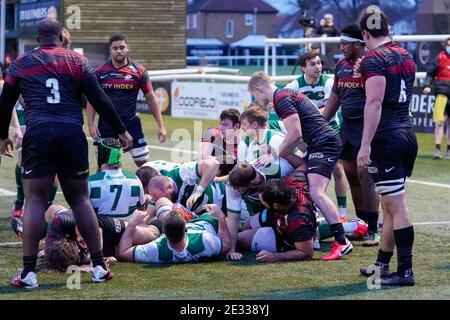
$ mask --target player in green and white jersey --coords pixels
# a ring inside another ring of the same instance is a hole
[[[241,114],[241,123],[245,136],[238,145],[238,163],[256,163],[261,161],[260,170],[269,178],[278,178],[287,175],[293,171],[293,167],[287,159],[278,157],[278,150],[284,139],[284,135],[274,130],[268,129],[267,125],[268,113],[263,108],[256,106],[251,106]],[[292,158],[297,157],[292,154]]]
[[[183,164],[179,167],[168,171],[161,171],[161,175],[155,176],[150,180],[148,189],[154,203],[163,197],[168,199],[173,203],[179,203],[198,214],[203,210],[201,205],[217,203],[220,206],[225,206],[225,185],[221,182],[213,182],[214,179],[221,170],[220,168],[226,167],[226,164],[220,165],[218,160],[212,158],[203,160],[190,162]],[[222,174],[227,174],[227,172],[222,172]]]
[[[122,260],[130,262],[145,263],[165,263],[198,262],[205,258],[216,256],[227,253],[230,247],[230,236],[227,227],[224,214],[217,205],[206,205],[204,209],[208,212],[186,223],[185,219],[176,211],[170,211],[164,220],[163,225],[164,234],[159,237],[155,240],[143,245],[133,246],[133,234],[136,227],[143,222],[144,216],[137,216],[130,221],[125,232],[122,237],[119,244],[119,255]]]
[[[137,209],[142,209],[145,203],[143,187],[138,177],[134,173],[124,170],[120,167],[121,149],[121,143],[116,139],[108,138],[106,139],[101,139],[95,142],[98,148],[98,165],[101,170],[99,173],[92,175],[88,179],[91,203],[95,211],[98,216],[107,216],[117,218],[124,218],[129,216]]]
[[[313,102],[314,102],[321,112],[324,112],[325,103],[329,98],[333,87],[334,79],[327,75],[322,73],[322,66],[320,57],[317,53],[307,52],[300,58],[300,64],[303,74],[295,80],[288,84],[286,88],[297,90],[304,94]],[[342,221],[346,221],[347,211],[347,199],[346,195],[347,191],[347,183],[343,167],[341,162],[338,162],[333,171],[333,175],[335,182],[335,189],[340,217]],[[340,129],[340,117],[337,115],[341,112],[337,112],[330,120],[330,124],[338,133]]]

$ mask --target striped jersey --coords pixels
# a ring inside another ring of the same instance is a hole
[[[253,163],[263,155],[267,153],[267,149],[271,149],[278,153],[285,136],[277,131],[266,129],[264,141],[259,144],[256,138],[250,139],[247,137],[241,140],[238,146],[238,163]],[[278,159],[273,163],[260,170],[269,178],[278,178],[286,176],[292,172],[293,168],[289,162],[285,158],[278,157]]]
[[[161,171],[161,174],[171,179],[174,185],[175,193],[175,197],[174,202],[186,206],[186,202],[195,190],[201,178],[198,171],[198,160],[180,165],[180,167],[167,171]],[[197,203],[194,204],[191,210],[198,214],[203,211],[203,204],[216,204],[223,208],[224,208],[226,202],[225,197],[225,185],[221,182],[211,182],[206,188],[203,197],[199,199]]]
[[[377,130],[377,132],[404,127],[411,127],[409,107],[412,96],[412,92],[416,69],[416,65],[412,56],[407,50],[392,42],[389,42],[367,52],[363,58],[361,64],[361,73],[363,84],[372,77],[381,76],[386,79],[386,87],[382,105],[381,118]]]
[[[304,141],[310,148],[314,148],[326,142],[332,136],[336,135],[336,133],[327,122],[315,104],[310,101],[308,97],[296,90],[290,89],[277,89],[274,94],[274,108],[278,116],[282,119],[289,117],[295,114],[298,115],[301,123],[302,133],[302,138]]]
[[[135,246],[133,250],[133,261],[139,263],[169,263],[192,262],[197,262],[204,258],[216,256],[220,254],[222,249],[222,243],[218,235],[218,220],[212,215],[206,213],[201,216],[192,220],[186,224],[186,233],[187,241],[185,246],[182,251],[178,252],[171,247],[169,242],[164,234],[153,241],[144,245]]]
[[[144,191],[141,183],[137,176],[133,173],[119,168],[115,170],[106,170],[91,176],[88,179],[91,203],[97,215],[104,215],[116,218],[125,217],[129,216],[138,208],[142,207],[145,202],[144,195]]]
[[[128,64],[118,69],[114,67],[111,60],[102,65],[95,70],[96,75],[101,86],[113,103],[122,121],[126,124],[136,117],[136,106],[139,90],[142,90],[145,95],[153,90],[148,73],[143,66],[129,59]],[[100,117],[101,125],[106,125]]]
[[[25,103],[26,123],[28,128],[41,124],[47,125],[48,121],[83,126],[82,101],[82,82],[89,74],[95,72],[84,56],[73,51],[50,44],[41,46],[16,59],[10,66],[5,82],[12,86],[18,87]]]

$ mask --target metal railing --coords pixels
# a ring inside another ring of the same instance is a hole
[[[269,74],[269,48],[271,48],[272,76],[276,76],[277,59],[277,55],[276,51],[277,45],[293,45],[315,43],[340,43],[340,37],[317,37],[315,38],[302,38],[294,39],[274,38],[270,38],[265,40],[264,54],[264,71]],[[428,42],[445,41],[450,35],[403,35],[393,36],[393,41],[400,42],[420,42],[418,41]]]

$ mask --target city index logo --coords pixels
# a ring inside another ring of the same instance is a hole
[[[338,82],[338,86],[339,88],[356,89],[362,88],[362,84],[359,82],[353,82],[347,81],[349,82]]]
[[[131,90],[135,89],[135,84],[121,83],[117,83],[113,84],[109,83],[104,83],[106,84],[102,84],[102,88],[105,89],[118,89]]]

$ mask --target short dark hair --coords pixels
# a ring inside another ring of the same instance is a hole
[[[308,51],[301,56],[299,60],[299,65],[302,67],[306,67],[306,65],[307,61],[321,56],[319,54],[314,52]]]
[[[146,166],[141,166],[136,172],[137,177],[138,177],[142,184],[144,188],[145,191],[152,177],[159,175],[161,174],[154,168],[150,166],[144,165]]]
[[[448,42],[449,44],[450,38],[449,36],[449,39],[448,37],[444,43],[444,47],[447,46]]]
[[[229,182],[232,187],[247,187],[250,185],[251,181],[255,179],[256,177],[256,171],[254,167],[248,164],[242,163],[235,165],[235,166],[231,171],[229,174]]]
[[[118,41],[123,41],[127,42],[127,40],[125,36],[123,34],[117,33],[118,34],[114,34],[110,37],[109,41],[109,45],[111,45],[113,42]]]
[[[279,179],[272,179],[267,182],[261,187],[259,188],[259,192],[262,196],[263,200],[272,207],[274,203],[291,206],[295,204],[297,200],[295,189],[289,188],[283,180]]]
[[[310,49],[321,49],[321,47],[319,43],[312,43],[310,47]]]
[[[66,238],[62,238],[58,240],[52,241],[45,252],[46,264],[47,268],[61,272],[66,272],[68,267],[72,265],[78,265],[80,261],[80,251],[77,245],[76,241]]]
[[[362,12],[359,23],[361,31],[367,31],[372,37],[376,38],[385,36],[389,36],[389,25],[387,16],[376,6],[370,6],[365,9]],[[373,21],[374,18],[377,21]]]
[[[352,24],[348,24],[341,30],[341,34],[346,34],[353,38],[358,39],[362,41],[364,41],[361,30],[358,24],[354,23],[350,23]]]
[[[239,110],[233,108],[229,108],[222,111],[219,118],[221,120],[219,121],[224,121],[225,119],[229,119],[232,121],[233,125],[239,124],[240,126],[240,114]]]
[[[182,215],[177,211],[170,211],[164,219],[163,226],[164,232],[168,240],[172,243],[178,243],[182,240],[185,235],[186,231],[186,222]]]
[[[250,107],[242,113],[240,117],[241,121],[246,118],[250,123],[257,122],[259,126],[263,127],[267,125],[268,117],[268,112],[263,108],[259,106],[254,106]]]
[[[38,42],[50,42],[59,39],[62,41],[62,36],[63,26],[56,20],[54,20],[46,18],[38,22],[37,28],[38,30]]]

